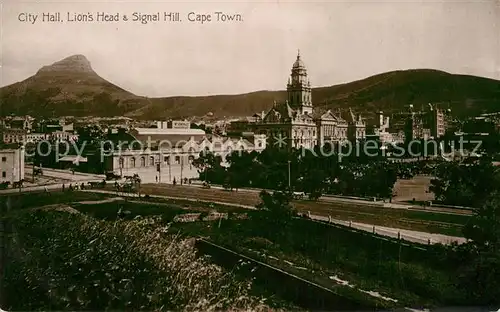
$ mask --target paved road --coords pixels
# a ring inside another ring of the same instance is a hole
[[[426,207],[401,203],[391,203],[380,201],[375,202],[366,200],[337,196],[323,195],[317,202],[334,203],[340,203],[368,207],[388,208],[397,209],[402,209],[436,213],[467,215],[472,215],[472,212],[468,210],[461,210],[449,208],[435,207]],[[177,185],[175,190],[182,190],[184,188],[188,188],[188,190],[192,190],[193,186],[206,192],[204,192],[203,196],[210,196],[211,191],[214,199],[218,199],[218,196],[226,197],[229,194],[236,194],[237,197],[243,196],[245,201],[251,199],[247,204],[254,205],[260,202],[258,195],[262,189],[244,188],[233,192],[225,190],[223,187],[217,186],[213,186],[209,189],[204,189],[200,184],[192,184],[188,186]],[[150,189],[158,190],[162,189],[166,190],[175,186],[169,184],[146,184],[142,187],[146,191]],[[250,193],[258,196],[248,196],[244,193]],[[220,191],[222,192],[213,192],[214,190]],[[300,201],[309,203],[309,201]]]
[[[18,188],[14,189],[12,188],[4,190],[0,190],[0,196],[3,195],[19,193],[31,193],[44,192],[46,189],[50,191],[58,191],[62,190],[62,188],[63,184],[67,188],[71,182],[68,182],[64,183],[57,183],[46,185],[32,186],[28,187],[24,187],[19,190]],[[87,184],[87,182],[99,182],[103,180],[101,179],[94,179],[92,180],[81,180],[77,182],[73,182],[73,184],[77,184],[79,185],[82,183]]]
[[[68,170],[63,170],[47,168],[43,168],[42,182],[41,180],[34,184],[29,181],[26,182],[25,186],[20,191],[17,187],[16,189],[11,188],[4,190],[0,190],[0,194],[27,193],[45,191],[45,188],[52,190],[62,189],[63,183],[67,188],[70,183],[79,185],[82,183],[86,184],[89,182],[98,182],[104,180],[104,175],[100,175],[81,173],[76,172],[73,174]],[[31,180],[32,166],[26,166],[25,171],[27,176],[27,180]]]
[[[101,180],[105,178],[105,175],[100,175],[84,173],[76,172],[74,174],[69,170],[64,170],[48,168],[42,168],[43,172],[42,176],[47,177],[55,178],[63,180],[72,181],[88,181],[92,180],[92,181],[100,179]],[[25,173],[32,173],[32,167],[30,166],[25,166]]]
[[[300,212],[313,214],[317,220],[328,221],[329,216],[333,223],[338,223],[346,226],[350,220],[352,226],[359,229],[373,231],[373,225],[380,229],[379,232],[390,231],[392,237],[397,237],[399,231],[402,236],[413,236],[412,241],[420,243],[428,242],[429,238],[433,242],[439,242],[448,243],[452,241],[464,242],[463,238],[428,233],[433,228],[447,226],[444,222],[412,219],[408,217],[408,210],[400,209],[388,209],[381,206],[370,205],[362,201],[333,201],[320,201],[316,202],[306,201],[294,201],[293,205]],[[260,202],[258,191],[244,191],[232,192],[219,189],[208,189],[186,186],[182,186],[160,185],[157,184],[153,185],[145,185],[141,188],[143,193],[167,196],[177,198],[193,198],[216,202],[233,203],[245,206],[253,207]],[[413,230],[418,228],[423,230],[419,232]],[[426,233],[424,235],[415,233]]]

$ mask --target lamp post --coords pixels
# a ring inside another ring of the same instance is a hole
[[[169,182],[172,182],[171,173],[171,156],[168,156],[168,160],[169,172]]]
[[[180,183],[182,186],[183,182],[183,156],[185,155],[181,155],[180,162],[181,162],[180,175]]]
[[[158,179],[158,183],[162,184],[161,183],[161,160],[159,160],[157,164]]]
[[[19,193],[23,192],[22,191],[22,187],[23,179],[21,178],[22,174],[22,159],[24,156],[24,145],[21,145],[20,149],[19,150],[19,170],[18,174],[19,182]]]
[[[291,191],[291,162],[292,161],[288,160],[288,186]]]
[[[35,149],[35,154],[32,159],[32,182],[34,185],[35,181],[35,173],[36,157],[37,159],[36,154],[36,146]]]

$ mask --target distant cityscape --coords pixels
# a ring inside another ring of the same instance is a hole
[[[466,120],[455,120],[450,108],[443,105],[430,103],[419,108],[408,103],[406,111],[386,116],[380,110],[374,123],[368,124],[361,114],[349,110],[347,114],[340,111],[324,110],[315,107],[306,67],[299,52],[292,66],[290,77],[286,85],[287,100],[273,105],[268,111],[256,112],[253,116],[215,120],[208,115],[207,121],[195,116],[189,120],[144,121],[125,117],[84,117],[38,118],[30,116],[8,116],[0,119],[0,131],[3,143],[0,151],[2,162],[0,182],[16,183],[25,179],[25,161],[35,167],[75,168],[82,171],[100,173],[113,172],[119,175],[138,174],[146,181],[161,181],[170,183],[175,179],[180,180],[198,178],[198,170],[190,164],[202,151],[207,150],[222,156],[223,162],[234,150],[259,151],[275,146],[278,139],[282,143],[278,148],[295,149],[310,149],[330,143],[339,144],[356,141],[375,141],[381,150],[395,144],[404,144],[414,140],[440,140],[446,137],[451,140],[478,138],[483,139],[499,132],[500,126],[500,112],[473,116]],[[114,151],[107,150],[103,159],[95,160],[103,151],[85,149],[83,156],[69,150],[60,157],[49,154],[45,157],[31,154],[42,141],[47,145],[74,144],[82,143],[82,133],[89,127],[94,127],[104,134],[102,140],[112,142],[115,149],[120,142],[142,142],[142,146],[125,145]],[[159,142],[170,142],[169,146],[159,146]]]

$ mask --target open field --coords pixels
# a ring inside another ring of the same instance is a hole
[[[11,209],[20,209],[40,207],[42,206],[60,204],[66,204],[84,201],[98,201],[116,196],[109,194],[97,193],[70,191],[62,192],[63,191],[46,193],[42,191],[43,192],[25,193],[15,193],[7,195],[0,195],[0,203],[6,202],[10,196],[11,205]]]
[[[382,226],[412,230],[456,236],[461,236],[461,227],[468,222],[469,216],[443,213],[425,212],[402,209],[396,209],[384,208],[377,206],[365,204],[329,201],[319,201],[315,202],[303,200],[293,202],[293,206],[300,212],[306,213],[308,211],[315,215],[326,216],[330,216],[335,219],[373,224]],[[183,198],[191,198],[203,200],[226,202],[244,205],[253,206],[261,202],[257,192],[232,192],[216,189],[205,189],[194,187],[150,184],[142,186],[142,192],[146,194],[159,195]]]
[[[434,200],[434,194],[428,192],[428,191],[432,177],[426,176],[417,175],[411,179],[398,179],[394,186],[394,192],[397,196],[392,201],[399,202],[406,202],[410,201],[414,199],[417,201],[430,201]]]

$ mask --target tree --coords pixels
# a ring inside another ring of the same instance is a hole
[[[312,169],[312,170],[305,172],[301,187],[304,192],[308,193],[311,200],[317,200],[323,193],[325,186],[326,172],[322,170],[318,169]]]
[[[241,187],[251,185],[251,182],[258,180],[257,174],[259,171],[259,165],[256,160],[257,152],[239,151],[234,151],[226,157],[226,160],[230,165],[227,171],[229,176],[228,183],[231,187],[233,187],[237,189]]]
[[[498,167],[493,166],[490,159],[481,158],[479,162],[471,164],[464,164],[456,162],[446,163],[440,164],[436,170],[435,174],[436,178],[432,180],[429,190],[434,193],[436,199],[447,204],[463,206],[468,206],[478,208],[484,205],[490,194],[500,190],[500,171]]]
[[[494,250],[500,251],[500,192],[496,192],[488,197],[487,201],[485,203],[481,208],[477,209],[476,213],[465,226],[463,230],[464,236],[471,241],[472,245],[478,250],[481,251],[493,249]]]
[[[225,168],[221,166],[222,160],[221,156],[215,154],[207,150],[200,152],[199,157],[194,159],[192,165],[197,168],[201,180],[212,183],[220,184],[224,183],[226,172]]]
[[[296,165],[297,159],[293,158],[292,154],[287,151],[278,149],[273,147],[269,147],[256,156],[255,161],[257,163],[256,168],[258,173],[254,177],[257,181],[257,185],[263,188],[282,190],[288,186],[288,161],[291,161],[291,166]]]
[[[273,192],[272,194],[264,190],[259,193],[261,199],[261,203],[256,206],[261,212],[264,212],[265,219],[272,224],[282,226],[287,225],[293,216],[296,216],[296,212],[290,204],[290,199],[288,195],[282,192]]]
[[[95,125],[88,125],[77,129],[78,137],[78,145],[82,147],[84,143],[85,145],[86,146],[98,146],[103,141],[105,136],[104,132],[99,126]]]
[[[463,272],[460,277],[461,286],[466,290],[470,297],[469,300],[484,304],[496,304],[500,303],[500,191],[488,196],[488,198],[485,203],[470,220],[463,230],[464,235],[469,241],[463,245],[454,247],[454,252],[462,257],[455,259],[454,263],[464,263],[458,272]]]

